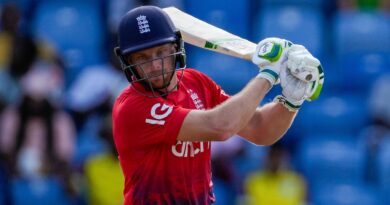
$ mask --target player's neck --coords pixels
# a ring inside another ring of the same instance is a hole
[[[170,92],[177,91],[178,87],[177,83],[178,81],[178,80],[176,75],[173,75],[169,85],[165,88],[160,90],[160,91],[165,93],[166,92]]]

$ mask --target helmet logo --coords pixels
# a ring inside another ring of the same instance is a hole
[[[139,30],[140,34],[146,33],[151,31],[150,30],[148,19],[147,21],[146,16],[142,15],[141,15],[136,18],[138,22]]]

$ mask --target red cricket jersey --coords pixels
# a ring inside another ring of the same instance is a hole
[[[152,98],[140,95],[132,86],[127,87],[116,100],[113,109],[113,130],[114,138],[125,180],[124,196],[126,205],[133,204],[192,204],[200,205],[211,204],[215,199],[212,189],[211,173],[210,142],[184,142],[176,140],[178,134],[185,117],[192,109],[209,109],[229,98],[220,87],[205,75],[193,69],[186,68],[182,79],[179,83],[178,90],[171,93],[165,97]],[[177,72],[178,77],[182,72]],[[134,84],[141,88],[140,84]]]

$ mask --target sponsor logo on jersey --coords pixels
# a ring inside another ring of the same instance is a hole
[[[181,157],[193,157],[198,154],[202,153],[206,150],[204,149],[210,149],[210,142],[191,142],[187,141],[183,142],[182,141],[178,141],[177,144],[172,146],[172,152],[174,156]]]
[[[150,113],[153,119],[146,118],[145,122],[151,124],[163,125],[165,124],[165,120],[162,119],[164,119],[172,113],[173,107],[165,104],[164,104],[157,103],[152,106]]]

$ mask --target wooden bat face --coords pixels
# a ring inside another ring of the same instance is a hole
[[[205,22],[190,15],[174,7],[168,7],[163,9],[169,15],[176,27],[181,31],[183,38],[185,42],[195,46],[211,50],[228,55],[229,55],[247,60],[251,60],[251,59],[257,45],[249,41]]]
[[[217,27],[207,23],[180,10],[174,7],[168,7],[163,9],[169,16],[173,22],[176,28],[180,30],[182,36],[184,41],[185,42],[198,47],[214,51],[220,53],[240,58],[251,61],[253,53],[255,52],[257,44],[254,43],[235,35]],[[307,82],[312,81],[316,78],[306,73],[293,73],[293,75],[301,80]]]

